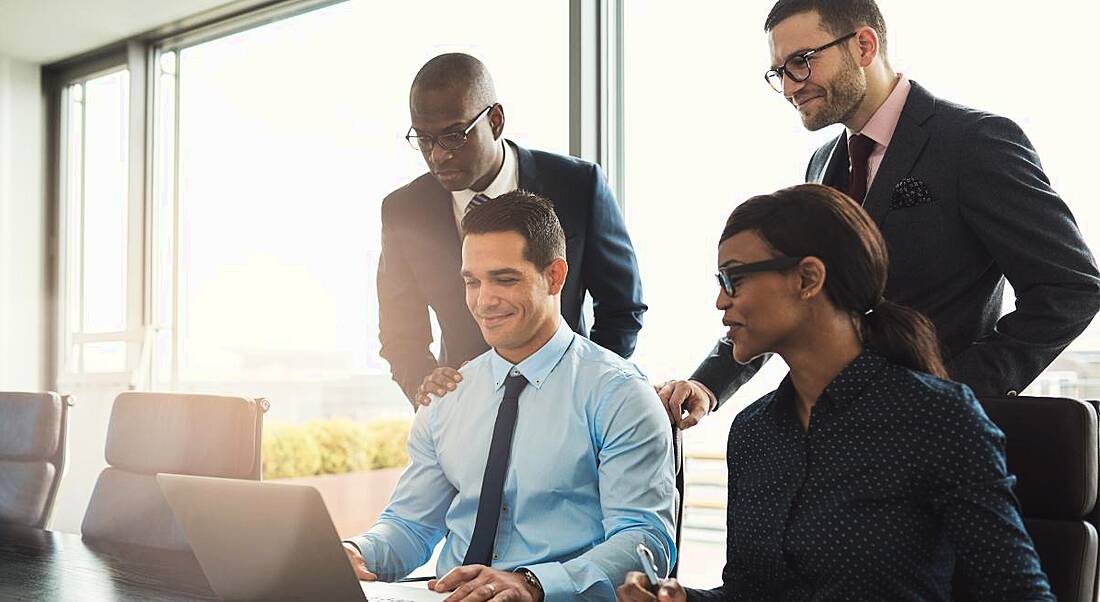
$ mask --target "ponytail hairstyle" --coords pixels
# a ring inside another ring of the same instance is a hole
[[[882,235],[868,214],[852,199],[832,188],[816,184],[804,184],[783,189],[771,194],[753,197],[735,208],[726,222],[720,243],[743,231],[753,231],[759,234],[769,246],[783,256],[798,257],[814,256],[826,265],[824,293],[834,306],[852,316],[863,344],[877,351],[893,363],[942,378],[948,378],[932,323],[919,312],[884,299],[888,263],[887,250]]]

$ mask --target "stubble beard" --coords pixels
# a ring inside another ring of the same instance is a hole
[[[828,126],[838,123],[845,123],[854,115],[862,103],[866,95],[866,81],[861,71],[853,65],[841,72],[830,84],[826,90],[828,97],[828,103],[815,113],[802,115],[804,126],[808,131],[816,131]]]

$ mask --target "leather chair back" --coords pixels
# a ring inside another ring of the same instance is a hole
[[[1097,503],[1092,510],[1085,518],[1100,534],[1100,503]],[[1097,573],[1097,578],[1094,583],[1093,602],[1100,602],[1100,566],[1098,566]],[[1100,417],[1100,401],[1096,400],[1088,400],[1088,402]],[[1100,498],[1100,490],[1098,490],[1098,498]],[[1097,562],[1100,563],[1100,557]]]
[[[51,392],[0,392],[0,523],[15,524],[44,529],[50,516],[64,467],[66,454],[68,409],[71,404],[70,398]]]
[[[83,522],[82,533],[86,540],[125,543],[163,549],[185,550],[190,549],[156,483],[155,474],[166,473],[259,480],[261,475],[262,417],[268,406],[265,399],[194,394],[126,392],[119,395],[113,405],[106,442],[106,459],[109,466],[100,473]]]
[[[1015,492],[1019,500],[1025,525],[1034,542],[1042,567],[1058,600],[1074,602],[1092,602],[1097,576],[1097,530],[1086,519],[1096,508],[1099,452],[1096,409],[1088,403],[1073,399],[1015,396],[980,399],[988,416],[1005,434],[1008,472],[1017,477]]]

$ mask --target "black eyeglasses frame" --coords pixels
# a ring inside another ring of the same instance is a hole
[[[734,297],[740,279],[749,274],[764,272],[773,272],[784,271],[798,265],[806,257],[795,257],[785,256],[762,261],[721,267],[715,275],[720,287],[727,296]]]
[[[456,151],[462,148],[468,140],[468,135],[480,120],[495,106],[495,104],[486,107],[474,117],[462,131],[445,133],[435,136],[417,134],[411,125],[405,136],[406,141],[416,150],[425,153],[430,153],[437,144],[442,148],[449,151]]]
[[[789,77],[792,81],[799,82],[806,81],[812,75],[812,71],[809,59],[816,54],[841,43],[857,35],[855,31],[838,38],[822,46],[793,55],[786,60],[781,67],[769,69],[765,74],[765,79],[771,88],[779,93],[783,94],[783,77]],[[791,62],[796,60],[805,63],[805,76],[798,76],[793,73],[790,66]]]

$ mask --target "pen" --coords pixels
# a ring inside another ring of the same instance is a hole
[[[655,595],[657,594],[659,587],[660,579],[658,578],[656,566],[652,552],[643,544],[639,543],[636,547],[636,551],[641,561],[642,567],[649,582],[649,591]]]

